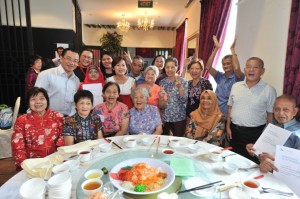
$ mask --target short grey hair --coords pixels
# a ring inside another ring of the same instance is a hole
[[[156,78],[158,77],[159,73],[159,68],[158,70],[157,66],[151,65],[147,67],[144,71],[144,75],[146,75],[146,73],[150,70],[154,71]]]
[[[142,87],[138,87],[136,88],[133,90],[132,89],[131,96],[132,101],[133,100],[135,95],[137,92],[141,92],[146,99],[146,102],[150,96],[148,90],[145,88]]]

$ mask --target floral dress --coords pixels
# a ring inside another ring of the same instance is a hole
[[[76,114],[70,117],[66,117],[64,121],[63,136],[73,136],[74,138],[74,144],[84,141],[89,140],[94,140],[98,138],[98,132],[102,129],[102,125],[101,121],[100,116],[99,116],[95,114],[89,114],[86,118],[82,118],[77,112]]]
[[[130,111],[129,133],[130,134],[138,134],[142,132],[147,134],[151,134],[155,131],[157,126],[161,125],[162,123],[158,109],[156,106],[146,104],[143,110],[139,111],[138,112],[135,108],[131,108]]]
[[[16,121],[11,139],[12,151],[16,166],[19,168],[24,160],[30,158],[37,158],[44,157],[55,152],[58,146],[64,146],[64,141],[62,136],[63,119],[63,115],[57,112],[48,109],[44,116],[40,117],[34,112],[22,115]]]
[[[124,104],[120,102],[117,102],[113,109],[108,109],[106,105],[106,102],[105,102],[98,105],[94,108],[94,113],[95,113],[101,117],[102,116],[104,117],[103,121],[102,126],[103,124],[102,132],[104,137],[114,136],[121,128],[122,122],[124,119],[129,118],[129,114],[128,107]]]

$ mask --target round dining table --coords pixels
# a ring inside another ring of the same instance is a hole
[[[285,184],[281,182],[271,173],[261,173],[257,165],[249,160],[229,150],[224,150],[221,154],[222,158],[217,161],[213,161],[203,154],[208,153],[209,149],[218,148],[217,146],[203,142],[181,137],[178,138],[180,142],[179,146],[173,148],[169,146],[169,139],[173,136],[153,135],[126,135],[108,138],[113,141],[112,149],[106,152],[101,152],[98,146],[93,147],[91,160],[80,164],[79,168],[70,172],[72,177],[72,190],[71,199],[86,199],[87,197],[81,189],[81,183],[85,180],[84,173],[88,170],[97,168],[101,170],[104,166],[110,171],[114,166],[123,161],[135,158],[153,158],[161,160],[169,164],[173,158],[191,161],[194,168],[194,177],[198,177],[208,182],[222,181],[222,184],[226,185],[240,182],[244,179],[248,179],[260,176],[259,182],[262,187],[268,187],[287,192],[292,192]],[[30,179],[25,171],[20,171],[0,187],[0,199],[20,199],[19,190],[23,183]],[[228,174],[223,170],[222,165],[225,162],[235,162],[237,165],[250,164],[245,167],[241,167],[234,174]],[[183,176],[176,176],[177,186],[174,191],[186,190],[185,183],[193,176]],[[230,189],[221,192],[216,191],[212,194],[203,198],[238,198],[238,196],[233,197],[230,193]],[[258,194],[258,199],[271,198],[283,198],[294,199],[298,198],[295,194],[289,197],[272,194]],[[179,198],[186,199],[202,198],[197,195],[190,192],[177,194]],[[127,147],[124,139],[130,137],[138,141],[135,147]],[[145,145],[142,141],[146,136],[152,137],[156,140],[150,145]],[[200,149],[196,152],[191,152],[188,147],[190,144],[198,145]],[[165,149],[171,149],[175,152],[172,154],[165,154],[161,151]],[[109,182],[109,175],[103,175],[102,179],[103,183]],[[64,154],[63,157],[67,161],[73,154]],[[124,198],[137,198],[142,199],[142,196],[134,197],[124,194]],[[107,143],[107,140],[99,139],[99,145],[103,143]]]

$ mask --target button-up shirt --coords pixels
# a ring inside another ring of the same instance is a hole
[[[60,66],[43,71],[39,75],[36,81],[35,86],[44,88],[47,92],[49,96],[50,102],[50,109],[59,112],[64,115],[68,115],[70,116],[75,114],[75,107],[73,101],[74,95],[77,91],[80,83],[78,77],[73,73],[71,77],[69,77],[61,65]]]
[[[234,73],[233,73],[227,78],[226,79],[225,73],[223,73],[219,71],[217,71],[217,73],[215,77],[214,78],[217,84],[216,93],[219,107],[224,116],[227,116],[227,112],[228,108],[227,104],[231,89],[234,83],[244,80],[244,74],[239,78],[236,77]]]
[[[297,149],[300,149],[300,123],[295,120],[297,119],[292,119],[292,120],[279,126],[282,127],[282,128],[292,132],[292,133],[288,139],[285,143],[284,146]],[[276,124],[276,122],[273,123]]]

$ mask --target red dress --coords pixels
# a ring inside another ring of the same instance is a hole
[[[55,152],[58,146],[64,146],[64,141],[62,136],[63,120],[63,115],[57,112],[48,109],[44,116],[40,117],[34,112],[22,115],[17,119],[15,124],[14,129],[11,140],[11,144],[13,156],[15,159],[15,163],[18,168],[21,164],[25,159],[31,158],[35,158],[44,157]]]

